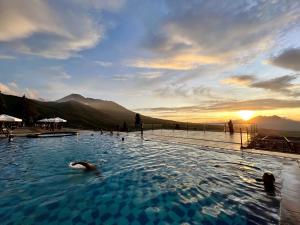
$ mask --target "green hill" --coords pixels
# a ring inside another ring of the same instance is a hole
[[[68,121],[67,126],[75,128],[92,129],[113,129],[117,126],[122,127],[125,121],[130,129],[134,126],[135,113],[113,102],[95,99],[85,98],[79,95],[71,95],[57,101],[49,102],[34,100],[16,96],[1,94],[0,104],[2,113],[3,113],[22,118],[27,125],[32,124],[39,119],[53,117],[60,117],[65,119]],[[172,127],[177,122],[153,118],[141,115],[142,121],[146,124],[164,124],[165,127]]]

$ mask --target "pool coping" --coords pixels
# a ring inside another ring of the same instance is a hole
[[[294,161],[285,161],[283,166],[282,175],[282,180],[283,178],[282,185],[281,195],[282,197],[281,203],[280,218],[280,224],[283,225],[295,225],[300,224],[300,199],[299,195],[300,191],[300,175],[299,160],[298,162]]]

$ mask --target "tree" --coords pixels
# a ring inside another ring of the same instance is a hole
[[[0,114],[5,114],[7,110],[7,107],[4,99],[3,96],[2,92],[0,90]]]
[[[141,123],[141,118],[139,113],[136,113],[135,118],[135,128],[139,128],[139,127]]]
[[[37,118],[38,114],[35,108],[30,101],[30,99],[27,99],[25,95],[23,95],[21,99],[22,117],[22,118],[26,125],[27,124],[33,124],[35,119]]]
[[[122,131],[126,132],[125,131],[127,132],[128,130],[127,124],[125,120],[123,123]]]

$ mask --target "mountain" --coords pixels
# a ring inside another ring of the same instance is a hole
[[[60,117],[66,119],[68,122],[68,126],[76,128],[95,129],[114,129],[118,126],[122,127],[124,122],[126,122],[128,127],[134,127],[135,113],[111,101],[106,101],[97,99],[87,98],[80,95],[74,94],[65,97],[57,101],[50,102],[34,100],[16,96],[1,94],[1,105],[4,105],[3,109],[0,113],[4,113],[24,119],[27,124],[28,124],[43,118],[56,117]],[[141,115],[143,122],[147,124],[162,124],[167,125],[174,124],[174,121],[165,120],[153,118]]]
[[[86,98],[78,94],[71,94],[61,99],[57,100],[58,103],[74,101],[91,107],[102,112],[112,116],[116,116],[118,119],[123,120],[127,120],[129,117],[134,119],[135,113],[116,103],[112,101],[101,100],[101,99]]]
[[[277,130],[292,131],[300,131],[300,121],[297,121],[281,117],[275,115],[273,116],[259,116],[252,118],[249,122],[257,124],[258,128],[265,129]]]

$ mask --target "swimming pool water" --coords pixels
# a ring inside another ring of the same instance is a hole
[[[9,144],[6,140],[0,140],[0,224],[182,224],[279,224],[281,173],[282,162],[276,158],[229,152],[225,153],[213,148],[202,148],[150,140],[143,140],[131,134],[123,134],[119,137],[87,132],[81,132],[79,136],[55,138],[35,139],[20,138]],[[272,171],[276,178],[277,191],[276,196],[271,196],[265,193],[262,184],[254,179],[260,178],[265,171]],[[75,170],[68,167],[69,162],[77,160],[87,160],[97,165],[99,169],[98,173]],[[124,143],[119,139],[125,135]]]

